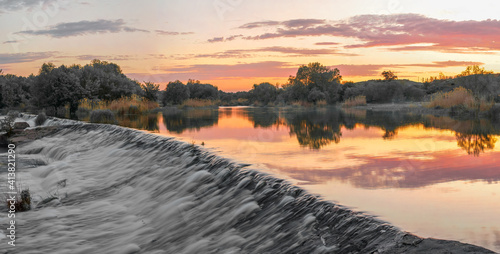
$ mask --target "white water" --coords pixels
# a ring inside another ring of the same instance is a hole
[[[239,165],[213,155],[189,144],[171,139],[116,126],[85,124],[62,127],[56,134],[20,146],[16,149],[18,174],[17,180],[32,193],[32,210],[16,214],[16,247],[7,246],[6,230],[2,227],[0,233],[0,241],[6,253],[249,253],[297,253],[366,252],[390,250],[401,242],[406,233],[361,214],[354,213],[338,205],[321,201],[298,188],[264,174],[242,169]],[[5,189],[6,173],[2,170],[0,180]],[[1,216],[0,225],[8,225],[7,216]]]

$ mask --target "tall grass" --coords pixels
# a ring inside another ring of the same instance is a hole
[[[189,99],[183,102],[182,106],[187,107],[208,107],[215,106],[219,105],[220,101],[218,100],[197,99],[196,99]]]
[[[359,96],[355,96],[357,97],[347,99],[343,104],[343,107],[350,107],[359,106],[363,106],[367,105],[366,98],[366,96],[361,95]]]
[[[124,97],[116,100],[110,101],[105,101],[84,99],[80,100],[79,105],[79,109],[83,111],[103,110],[108,109],[113,111],[120,115],[127,114],[140,114],[151,110],[159,107],[158,103],[144,99],[137,95],[133,95],[130,97]]]
[[[438,107],[445,108],[451,108],[457,106],[462,106],[470,110],[486,111],[490,109],[494,105],[494,101],[489,101],[484,98],[475,97],[472,91],[462,87],[458,87],[451,91],[446,93],[440,92],[437,93],[432,96],[431,99],[427,105],[427,107],[432,108]]]
[[[325,100],[319,100],[315,102],[316,106],[323,107],[323,106],[327,106],[327,101]]]

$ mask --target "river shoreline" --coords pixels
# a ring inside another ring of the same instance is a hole
[[[179,181],[185,182],[180,191],[197,197],[192,202],[203,202],[208,186],[214,191],[241,195],[239,204],[231,203],[218,203],[229,213],[236,213],[238,218],[230,228],[236,228],[240,235],[248,233],[244,240],[236,241],[233,245],[226,243],[222,247],[213,242],[210,248],[235,248],[242,252],[252,253],[251,248],[263,244],[262,240],[252,242],[247,239],[257,239],[269,233],[265,230],[259,230],[260,220],[264,220],[272,214],[276,220],[268,221],[277,232],[265,238],[273,238],[261,251],[290,251],[298,253],[330,253],[334,252],[345,253],[436,253],[448,251],[454,253],[494,253],[484,248],[459,242],[418,237],[364,214],[354,212],[338,204],[321,200],[300,188],[260,172],[242,169],[244,166],[220,157],[197,146],[172,139],[117,126],[91,124],[46,127],[26,130],[30,135],[17,134],[14,138],[23,152],[51,157],[49,165],[41,165],[42,169],[62,160],[72,165],[71,154],[80,154],[78,160],[89,158],[96,158],[92,163],[96,165],[108,165],[112,171],[113,166],[107,161],[108,157],[97,157],[93,151],[88,150],[89,146],[98,150],[110,146],[118,153],[134,154],[138,160],[143,160],[145,156],[161,166],[164,160],[142,155],[144,151],[171,156],[180,173],[188,175],[179,176]],[[80,203],[91,202],[84,194],[80,199],[71,195],[59,198],[49,206],[40,207],[26,213],[31,226],[38,227],[36,213],[44,213],[44,209],[60,209]],[[177,242],[167,238],[157,243],[136,242],[138,253],[163,249]],[[96,190],[96,186],[87,185],[78,187],[83,193],[92,193],[98,197],[104,194]],[[193,217],[204,217],[203,212],[191,207],[188,212]],[[56,152],[44,151],[44,147],[50,147],[53,142]],[[113,243],[120,244],[120,234],[111,239]],[[76,179],[68,180],[68,185],[79,185]],[[210,226],[214,227],[216,222],[202,221]],[[130,183],[123,182],[118,185],[129,187]],[[116,172],[127,178],[126,172]],[[72,174],[70,166],[65,172]],[[69,148],[59,144],[71,144]],[[158,199],[153,196],[146,196],[154,200]],[[191,180],[199,184],[188,184]],[[32,246],[26,246],[27,250],[32,250]],[[48,246],[47,250],[56,251]],[[78,147],[87,147],[84,151]],[[141,168],[148,173],[148,168]],[[140,185],[133,188],[144,188]],[[288,236],[283,238],[283,232]],[[145,238],[141,235],[137,239]],[[38,151],[36,147],[43,149]]]

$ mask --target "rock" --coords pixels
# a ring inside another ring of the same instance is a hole
[[[30,125],[26,122],[15,122],[14,125],[14,129],[27,129],[25,128],[30,127]]]

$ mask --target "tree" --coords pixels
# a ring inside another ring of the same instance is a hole
[[[325,100],[326,97],[324,93],[322,92],[317,88],[314,88],[309,92],[308,97],[308,101],[311,102],[315,103],[321,100]]]
[[[294,100],[306,100],[310,92],[315,88],[321,92],[323,92],[327,101],[331,103],[338,101],[339,97],[338,91],[340,86],[340,82],[342,78],[338,69],[331,69],[316,62],[306,65],[300,66],[295,77],[290,75],[289,82],[284,88],[289,91],[284,92],[289,96],[286,96]]]
[[[163,99],[163,103],[164,105],[171,104],[182,104],[185,100],[189,99],[189,90],[186,85],[184,85],[181,81],[177,80],[173,82],[169,82],[167,86],[165,91],[165,95]]]
[[[53,64],[49,63],[47,64],[43,64],[38,75],[35,79],[35,83],[32,88],[33,100],[34,104],[40,108],[49,107],[62,107],[69,104],[71,113],[76,112],[79,100],[85,98],[85,90],[81,85],[77,70],[73,68],[69,68],[63,65],[57,68]]]
[[[467,65],[466,70],[462,71],[461,74],[457,75],[457,77],[461,77],[473,75],[482,74],[493,74],[493,71],[486,71],[484,67],[480,68],[479,65],[471,65],[473,66],[468,66]]]
[[[267,82],[265,82],[258,85],[254,84],[252,89],[249,91],[250,95],[252,101],[257,101],[264,105],[266,105],[270,103],[275,101],[278,92],[277,87]]]
[[[200,99],[215,100],[219,98],[218,88],[217,87],[210,84],[201,84],[199,80],[197,80],[189,79],[187,85],[190,94],[190,98],[195,99]]]
[[[390,70],[386,71],[384,71],[380,74],[384,77],[384,80],[390,81],[392,80],[396,80],[398,77]]]
[[[155,102],[156,102],[158,98],[159,87],[160,86],[151,82],[145,82],[141,87],[144,93],[143,97],[148,100]]]

